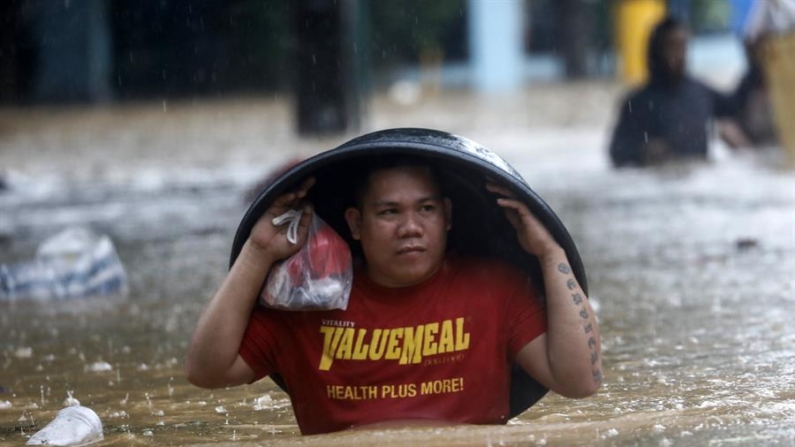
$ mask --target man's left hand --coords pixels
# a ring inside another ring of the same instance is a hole
[[[502,196],[497,199],[497,204],[504,209],[506,217],[516,230],[518,239],[521,246],[525,251],[538,257],[543,258],[562,249],[541,221],[533,215],[524,203],[516,199],[512,192],[506,188],[487,181],[486,189],[491,192]]]

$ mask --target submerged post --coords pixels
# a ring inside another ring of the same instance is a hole
[[[302,0],[297,3],[296,24],[298,45],[297,52],[297,64],[296,107],[299,135],[338,133],[359,129],[363,94],[364,68],[363,63],[364,53],[358,33],[362,24],[361,13],[358,0]]]
[[[523,46],[522,39],[522,21],[524,6],[523,2],[511,1],[490,2],[475,0],[469,0],[467,4],[470,30],[471,65],[475,90],[482,92],[502,92],[511,91],[521,87],[522,81]]]

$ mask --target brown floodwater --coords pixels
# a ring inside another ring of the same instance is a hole
[[[412,427],[300,437],[287,396],[268,380],[232,389],[202,390],[187,383],[181,370],[186,347],[201,307],[223,278],[233,233],[248,204],[241,198],[262,169],[208,167],[172,176],[169,166],[137,176],[67,176],[44,168],[33,177],[12,176],[11,188],[0,194],[0,262],[16,262],[30,258],[41,240],[67,225],[87,225],[112,237],[129,275],[130,295],[122,301],[74,301],[57,303],[0,302],[0,445],[23,445],[27,438],[50,421],[70,396],[96,411],[104,425],[104,439],[97,446],[156,445],[221,445],[370,446],[703,445],[793,445],[795,436],[795,173],[780,168],[777,156],[723,155],[709,163],[644,171],[611,171],[602,156],[603,133],[593,127],[562,131],[553,127],[515,128],[497,133],[480,126],[465,134],[505,157],[555,210],[570,231],[586,264],[591,294],[602,327],[605,383],[596,396],[578,401],[551,395],[504,426]],[[4,144],[30,144],[18,138]],[[264,167],[280,157],[270,156]]]

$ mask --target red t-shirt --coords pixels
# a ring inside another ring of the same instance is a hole
[[[240,355],[256,371],[258,379],[275,372],[281,374],[288,388],[296,418],[303,434],[325,433],[382,421],[404,419],[429,419],[478,424],[506,423],[509,411],[510,367],[517,351],[546,331],[546,317],[543,303],[534,285],[521,271],[501,261],[466,258],[448,258],[433,277],[421,284],[403,288],[384,288],[370,281],[364,272],[356,272],[347,310],[300,312],[282,311],[257,307],[252,314],[240,348]]]

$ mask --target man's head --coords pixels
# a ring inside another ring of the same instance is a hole
[[[685,26],[675,18],[669,17],[658,24],[653,31],[650,38],[648,50],[648,68],[653,81],[668,83],[676,83],[685,76],[686,69],[687,45],[689,34]]]
[[[345,217],[353,239],[360,241],[370,279],[381,285],[389,287],[402,287],[417,284],[431,277],[440,267],[445,254],[447,232],[451,227],[452,206],[449,199],[442,197],[439,185],[431,168],[412,159],[394,158],[368,170],[357,189],[356,205],[345,210]]]

